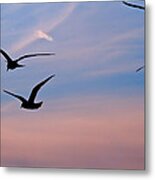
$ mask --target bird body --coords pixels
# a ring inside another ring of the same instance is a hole
[[[42,101],[38,103],[33,103],[25,102],[27,103],[22,103],[21,108],[29,109],[32,110],[40,108],[43,102]]]
[[[17,68],[24,67],[25,65],[18,64],[18,62],[16,61],[10,61],[7,65],[7,72],[9,69],[13,70]]]
[[[30,109],[32,110],[40,108],[43,103],[42,101],[37,103],[34,102],[38,92],[43,85],[48,81],[56,75],[54,74],[50,76],[38,84],[33,88],[28,100],[27,100],[21,96],[19,95],[17,95],[13,93],[6,90],[3,90],[4,92],[18,99],[22,102],[21,104],[21,108]]]
[[[4,56],[7,62],[7,72],[10,68],[10,70],[13,70],[17,68],[23,67],[26,66],[18,63],[18,62],[24,59],[32,57],[40,56],[44,56],[55,55],[55,53],[42,53],[28,54],[22,56],[14,60],[7,54],[4,50],[0,49],[0,53]]]

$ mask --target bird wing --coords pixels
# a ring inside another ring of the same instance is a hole
[[[12,60],[9,56],[4,50],[0,49],[0,53],[6,58],[7,62],[13,61]]]
[[[55,53],[37,53],[33,54],[27,54],[20,57],[15,61],[20,61],[26,58],[34,57],[39,56],[46,56],[55,55]]]
[[[123,1],[124,4],[131,7],[136,8],[142,9],[145,10],[145,7],[138,5],[133,4]]]
[[[25,102],[27,100],[21,96],[17,95],[6,90],[3,90],[4,92],[8,94],[13,96],[23,102]]]
[[[52,75],[38,84],[34,87],[31,93],[28,101],[33,103],[38,91],[39,91],[40,88],[48,81],[56,75],[54,74]]]
[[[141,67],[136,70],[136,72],[137,72],[144,68],[144,66]]]

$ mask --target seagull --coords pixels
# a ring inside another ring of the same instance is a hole
[[[37,103],[34,102],[38,92],[41,87],[52,78],[56,75],[54,74],[50,76],[38,84],[33,88],[28,100],[27,100],[23,97],[19,95],[17,95],[13,93],[6,90],[3,90],[4,92],[12,96],[13,96],[18,99],[22,102],[20,108],[23,108],[32,110],[40,108],[43,102],[42,101]]]
[[[7,54],[4,50],[0,49],[0,53],[4,56],[7,62],[7,72],[9,69],[13,70],[20,67],[24,67],[26,65],[18,64],[19,60],[20,61],[26,58],[28,58],[38,56],[44,56],[55,55],[55,53],[42,53],[28,54],[22,56],[14,60]]]
[[[132,4],[125,1],[122,1],[123,3],[124,4],[131,7],[140,9],[145,10],[145,7],[138,5]]]
[[[135,71],[138,72],[143,69],[144,69],[144,66],[142,66]]]

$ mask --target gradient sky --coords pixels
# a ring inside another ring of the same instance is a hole
[[[44,103],[41,109],[35,111],[21,110],[19,102],[12,97],[7,95],[2,92],[1,99],[1,104],[2,120],[1,118],[2,135],[1,139],[2,145],[2,166],[60,167],[85,168],[139,169],[144,169],[144,69],[138,73],[134,72],[137,68],[144,64],[144,11],[128,7],[120,2],[113,2],[50,3],[26,4],[1,4],[1,47],[5,50],[14,58],[26,53],[41,52],[55,52],[57,55],[50,57],[25,59],[21,63],[26,65],[26,67],[14,71],[6,72],[6,65],[3,57],[1,55],[1,83],[2,89],[6,89],[21,95],[28,97],[33,86],[51,74],[57,75],[41,89],[37,97],[36,101],[44,100]],[[144,6],[143,1],[135,1],[133,2]]]

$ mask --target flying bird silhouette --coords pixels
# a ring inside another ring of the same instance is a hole
[[[144,66],[142,66],[135,71],[138,72],[143,69],[144,69]]]
[[[7,54],[4,50],[0,49],[0,53],[4,56],[7,62],[7,72],[10,68],[12,70],[20,67],[24,67],[26,65],[18,64],[19,60],[20,61],[26,58],[34,57],[39,56],[44,56],[55,55],[55,53],[41,53],[27,54],[20,57],[14,60]]]
[[[34,102],[38,92],[40,88],[52,78],[56,75],[54,74],[50,76],[38,84],[33,88],[28,100],[27,100],[21,96],[19,95],[17,95],[13,93],[6,90],[3,90],[4,92],[12,96],[13,96],[18,99],[22,102],[21,104],[21,108],[30,109],[32,110],[40,108],[43,102],[42,101],[37,103]]]
[[[122,1],[123,3],[124,4],[131,7],[140,9],[145,10],[145,7],[138,5],[129,3],[125,1]]]

